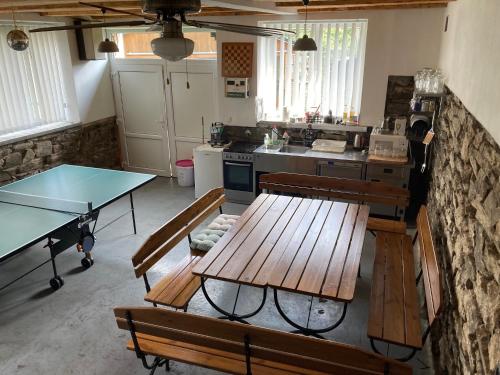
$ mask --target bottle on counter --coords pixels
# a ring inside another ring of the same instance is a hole
[[[277,144],[278,138],[278,130],[276,126],[273,126],[272,130],[271,137],[272,144]]]
[[[271,142],[271,138],[270,140],[269,134],[266,133],[264,139],[264,144],[266,148],[268,147]]]
[[[289,141],[289,137],[290,138],[287,132],[285,131],[283,134],[283,143],[284,145],[288,145]]]
[[[346,104],[344,107],[343,118],[343,122],[346,123],[347,123],[347,122],[349,118],[349,108]]]

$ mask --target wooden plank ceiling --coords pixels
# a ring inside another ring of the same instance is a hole
[[[83,5],[74,0],[0,0],[0,14],[9,14],[13,11],[17,13],[36,13],[42,16],[65,17],[92,19],[102,19],[103,15],[98,9]],[[242,1],[228,0],[215,1],[208,0],[202,1],[203,5],[202,12],[196,16],[225,16],[281,13],[279,12],[301,13],[305,11],[302,1],[292,0],[273,1],[265,0]],[[311,0],[307,11],[312,12],[325,12],[353,10],[394,9],[445,7],[448,3],[456,0]],[[141,13],[142,1],[136,0],[84,0],[89,3],[93,3],[137,13]],[[126,16],[111,12],[106,12],[103,17],[110,18],[134,18],[130,16]],[[252,2],[252,7],[247,6]],[[270,3],[272,8],[271,12]]]

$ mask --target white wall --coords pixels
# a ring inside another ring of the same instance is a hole
[[[445,74],[448,87],[459,97],[466,107],[489,132],[498,143],[500,143],[500,127],[498,119],[498,108],[500,104],[500,36],[498,25],[500,18],[500,0],[460,0],[449,4],[446,13],[449,18],[448,32],[442,33],[442,46],[439,65]]]
[[[71,31],[67,32],[70,49],[79,112],[81,123],[88,123],[115,115],[115,107],[112,86],[109,60],[83,61],[79,60],[75,32]]]
[[[438,63],[443,25],[444,8],[435,8],[425,9],[357,11],[316,14],[311,15],[310,19],[368,19],[368,30],[361,114],[361,123],[369,125],[376,124],[383,120],[388,75],[412,75],[418,70],[424,67],[436,67]],[[255,97],[257,85],[256,75],[257,69],[257,48],[255,48],[254,69],[254,75],[250,81],[251,97],[247,99],[224,98],[223,76],[219,80],[219,106],[220,120],[227,124],[250,126],[255,126]],[[297,19],[298,16],[277,16],[255,17],[248,16],[244,17],[230,17],[224,18],[224,22],[243,24],[256,25],[259,20],[276,20]],[[257,38],[243,35],[225,32],[217,32],[218,53],[221,53],[221,43],[238,41],[245,42],[256,42]],[[218,66],[219,72],[221,64],[219,60]]]

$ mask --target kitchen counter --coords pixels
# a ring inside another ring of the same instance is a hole
[[[369,155],[360,151],[355,150],[351,149],[346,149],[345,153],[336,153],[320,152],[316,151],[308,150],[304,153],[286,152],[280,152],[279,149],[268,149],[263,145],[254,151],[254,154],[267,155],[275,155],[279,157],[295,157],[306,158],[335,160],[349,162],[353,162],[371,164],[373,164],[367,160]],[[397,165],[403,167],[412,167],[414,164],[410,161],[406,164],[402,165]],[[379,165],[383,163],[381,163],[375,163]]]

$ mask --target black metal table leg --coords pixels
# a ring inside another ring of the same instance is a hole
[[[134,234],[137,234],[136,225],[135,217],[134,206],[132,192],[129,193],[130,201],[131,211],[133,223],[134,230]]]
[[[202,291],[206,299],[211,306],[217,311],[223,315],[220,319],[227,319],[231,321],[237,321],[245,324],[249,324],[245,319],[249,318],[256,315],[263,307],[265,303],[267,295],[267,288],[263,288],[263,295],[261,303],[256,310],[247,314],[241,315],[235,313],[236,304],[237,300],[236,298],[235,304],[233,308],[233,312],[229,312],[221,308],[214,303],[211,299],[206,289],[205,282],[205,278],[201,277],[201,285]],[[239,288],[238,290],[238,297],[239,295]]]
[[[296,329],[293,333],[301,333],[307,336],[313,336],[319,338],[324,338],[319,334],[328,332],[333,330],[341,324],[345,317],[347,309],[347,302],[344,303],[342,314],[340,318],[333,324],[327,327],[318,329],[310,328],[308,327],[309,321],[309,316],[308,319],[307,326],[305,327],[291,320],[286,314],[281,307],[279,303],[278,294],[278,290],[274,288],[274,298],[275,304],[279,313],[285,321]],[[312,304],[312,299],[310,308],[311,310]],[[310,311],[309,314],[310,317]]]

